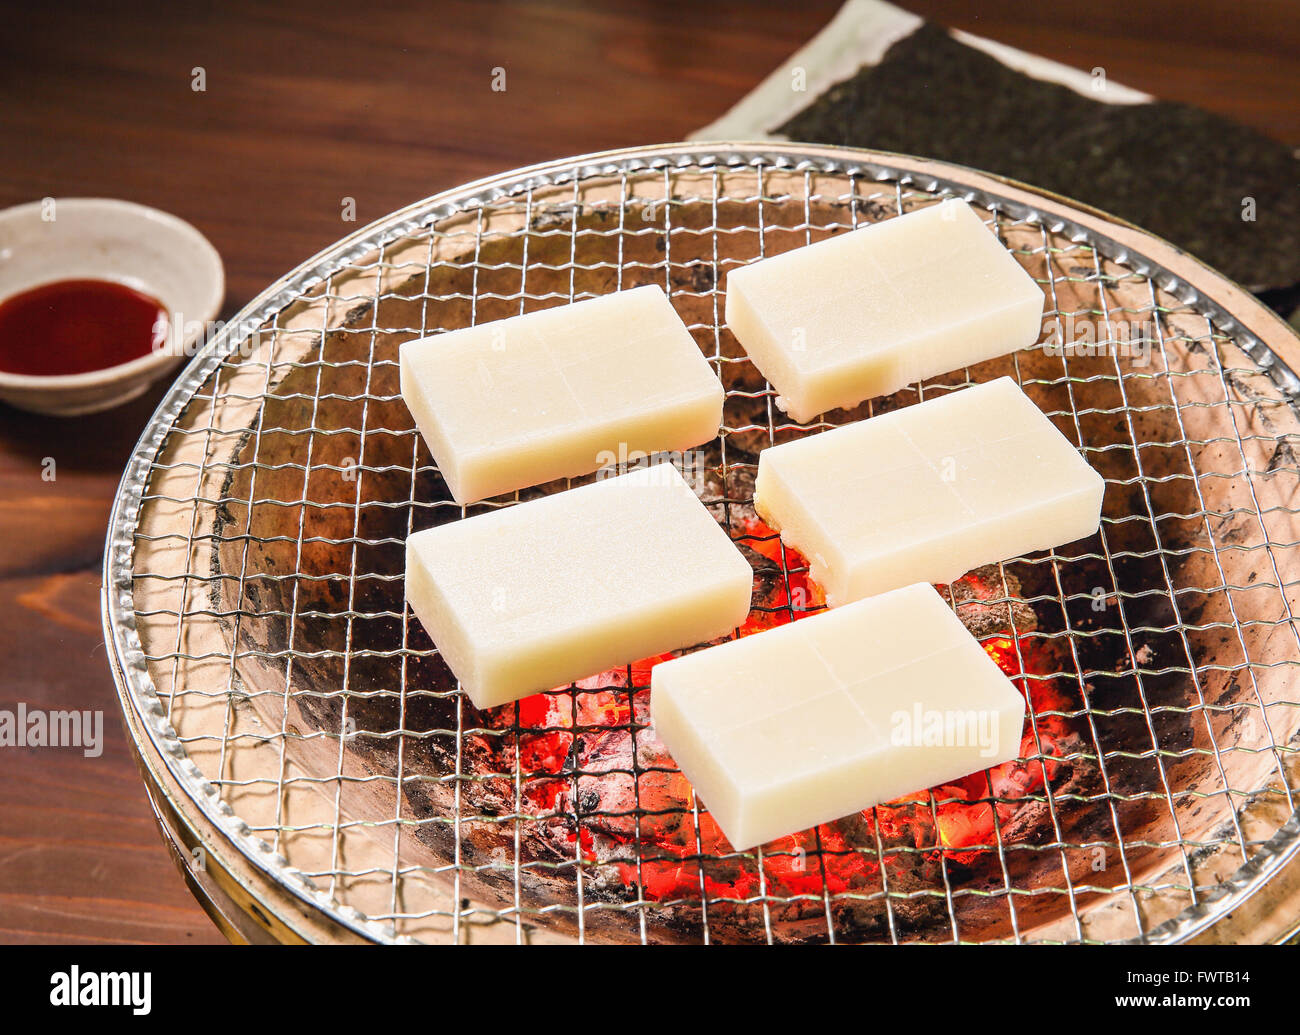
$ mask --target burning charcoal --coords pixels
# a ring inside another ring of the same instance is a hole
[[[958,615],[973,635],[981,640],[998,633],[1015,633],[1022,634],[1037,630],[1037,619],[1033,609],[1020,598],[1022,593],[1018,576],[994,563],[974,570],[948,586]]]

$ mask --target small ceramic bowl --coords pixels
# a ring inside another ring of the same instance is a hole
[[[98,370],[68,375],[24,375],[0,371],[0,400],[28,411],[60,415],[84,414],[114,407],[144,393],[153,382],[173,371],[194,349],[220,311],[225,289],[224,268],[215,247],[190,224],[165,212],[126,201],[92,198],[54,198],[52,220],[48,201],[31,202],[0,211],[0,301],[41,284],[70,279],[97,279],[118,282],[157,299],[168,310],[173,330],[165,346],[128,362]]]

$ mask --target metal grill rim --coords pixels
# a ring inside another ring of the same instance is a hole
[[[810,153],[795,147],[779,147],[720,149],[676,145],[656,150],[589,157],[557,163],[491,178],[419,203],[361,230],[299,267],[255,299],[193,360],[164,399],[132,456],[115,503],[105,558],[105,617],[114,653],[121,663],[127,698],[143,722],[154,745],[178,781],[213,823],[230,837],[240,851],[277,882],[369,939],[393,939],[393,929],[378,919],[362,915],[332,895],[336,873],[330,875],[330,886],[324,889],[309,875],[292,868],[260,835],[267,832],[247,825],[221,799],[221,787],[209,781],[185,752],[188,740],[170,726],[170,700],[165,708],[152,685],[147,666],[156,656],[146,657],[137,632],[136,618],[149,612],[136,612],[133,598],[135,545],[149,538],[138,533],[136,525],[144,504],[172,497],[150,496],[148,489],[150,474],[164,466],[156,461],[167,436],[185,430],[173,426],[181,414],[216,370],[241,346],[238,328],[271,322],[274,327],[279,315],[290,304],[324,282],[327,296],[341,302],[358,301],[354,296],[330,296],[329,285],[335,272],[378,250],[379,264],[382,268],[385,248],[393,242],[422,231],[432,232],[438,221],[503,202],[531,197],[534,190],[572,184],[577,205],[577,191],[582,182],[599,176],[624,176],[661,172],[667,178],[676,171],[755,170],[759,186],[757,199],[762,214],[763,176],[767,169],[843,175],[853,183],[874,183],[893,190],[900,210],[905,192],[958,196],[990,210],[995,221],[1005,219],[1042,228],[1044,247],[1049,250],[1048,233],[1063,234],[1092,251],[1099,281],[1104,275],[1100,267],[1101,256],[1128,267],[1151,284],[1153,309],[1158,309],[1155,297],[1156,286],[1205,315],[1207,336],[1213,342],[1217,335],[1232,338],[1277,385],[1284,401],[1291,401],[1300,387],[1296,374],[1248,328],[1214,300],[1202,296],[1171,272],[1052,212],[1037,211],[999,195],[971,189],[959,180],[916,174],[908,169],[909,159],[836,149],[832,158],[826,152]],[[1180,941],[1211,923],[1241,901],[1300,850],[1300,816],[1295,816],[1266,840],[1248,839],[1239,829],[1238,838],[1246,862],[1229,881],[1199,894],[1189,868],[1189,888],[1194,903],[1179,917],[1151,930],[1143,930],[1139,919],[1140,938],[1145,941]],[[576,916],[580,931],[585,913],[582,896],[582,864],[576,865],[578,901]],[[519,270],[524,279],[518,298],[521,306],[528,300],[545,300],[548,296],[529,296],[526,292],[527,255]],[[962,894],[949,886],[945,870],[944,893],[952,916],[954,940],[959,937],[952,908],[953,894]],[[671,268],[672,226],[665,227],[665,268]],[[376,364],[372,355],[367,367],[366,401],[386,401],[389,397],[369,395],[369,378]],[[1244,451],[1243,437],[1239,429],[1221,438]],[[1291,788],[1280,760],[1278,765],[1289,805],[1294,809]],[[372,613],[353,610],[350,596],[348,610],[343,613],[350,623],[356,617],[373,617]],[[716,333],[720,316],[716,313],[720,287],[715,283],[708,293],[713,295],[715,312],[713,330]],[[261,428],[264,409],[259,408],[258,432],[292,432],[292,429]],[[376,433],[362,418],[360,429],[335,429],[338,432]],[[1275,566],[1276,587],[1284,600],[1287,585]],[[1207,518],[1215,512],[1205,508],[1177,517]],[[330,434],[330,429],[316,429],[314,415],[310,426],[297,433]],[[526,918],[521,910],[514,910],[512,920],[519,929]],[[378,542],[353,535],[353,548]],[[399,743],[416,731],[392,730]],[[1050,296],[1048,315],[1063,315]],[[326,397],[319,392],[319,370],[317,371],[317,395],[312,399],[313,407]],[[1208,445],[1217,440],[1187,439],[1188,444]],[[806,229],[810,234],[815,225],[805,218],[805,226],[781,229]],[[729,362],[720,352],[710,357],[717,364]],[[395,906],[387,919],[395,922],[402,917]],[[385,469],[358,464],[359,471],[380,471]],[[1104,547],[1108,564],[1119,555]],[[303,466],[304,478],[313,468],[310,457]],[[1005,890],[1013,902],[1015,894],[1027,894],[1009,887]],[[214,398],[220,385],[220,377],[212,378]],[[355,516],[360,500],[352,504],[339,503],[340,508],[351,506]],[[1207,590],[1232,589],[1225,579],[1220,587],[1206,587]],[[1166,786],[1163,796],[1172,806],[1172,791]],[[1224,792],[1229,796],[1245,792],[1225,786]],[[640,895],[628,908],[645,907]],[[1283,545],[1264,538],[1265,553],[1271,546]],[[1068,889],[1073,894],[1092,890],[1081,886]],[[508,920],[511,910],[499,910],[498,917]],[[568,232],[576,247],[576,224]],[[1086,410],[1073,409],[1075,423]],[[1127,882],[1129,895],[1135,895],[1132,879]],[[1001,854],[1006,848],[999,839],[995,847]],[[1185,856],[1190,842],[1178,843]],[[766,238],[759,225],[760,250]],[[1123,392],[1123,374],[1114,377]],[[340,693],[357,697],[359,691],[345,690]],[[804,195],[805,212],[811,199],[807,191]],[[359,575],[348,579],[351,592]],[[1168,515],[1151,513],[1152,522]],[[644,940],[644,909],[641,910],[642,938]],[[412,462],[412,480],[420,469]],[[1273,753],[1286,750],[1273,742]],[[346,651],[344,661],[360,652]],[[769,441],[771,440],[771,408],[769,403]],[[176,503],[203,502],[198,497]],[[454,879],[459,880],[458,866],[452,868]],[[532,235],[531,223],[526,221],[525,232]],[[408,507],[409,501],[396,502],[391,505]],[[886,905],[890,902],[887,884],[884,891]],[[1264,520],[1256,500],[1256,517]],[[1294,622],[1289,615],[1276,624]],[[366,501],[366,505],[383,505],[382,501]],[[716,212],[711,229],[718,231]],[[186,612],[182,603],[177,624]],[[267,395],[247,397],[251,403]],[[1054,294],[1056,277],[1049,273]],[[1225,394],[1230,416],[1232,400]],[[398,791],[404,783],[399,769]],[[1122,857],[1125,842],[1118,837]],[[669,218],[676,198],[668,205]],[[1164,546],[1157,547],[1163,562]],[[476,304],[480,296],[476,294],[469,301]],[[1124,633],[1136,631],[1124,624]],[[376,302],[385,295],[377,294],[371,301]],[[1231,476],[1210,471],[1210,476]],[[1166,370],[1169,375],[1188,372]],[[816,229],[826,229],[826,224],[818,223]],[[611,908],[606,903],[591,908]],[[266,365],[269,380],[272,363]],[[458,726],[458,738],[466,731]],[[1250,668],[1249,654],[1246,654],[1246,667]],[[412,779],[435,779],[418,775]],[[306,498],[296,502],[306,507]],[[1104,307],[1106,294],[1100,291]],[[726,466],[724,438],[723,465]],[[1240,549],[1258,549],[1259,547],[1236,547]],[[401,330],[386,326],[385,331]]]

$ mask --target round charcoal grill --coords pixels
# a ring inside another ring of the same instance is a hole
[[[1182,941],[1193,937],[1272,938],[1280,931],[1240,926],[1254,903],[1289,902],[1287,866],[1300,847],[1297,788],[1300,539],[1294,334],[1255,299],[1165,243],[1093,210],[970,170],[896,155],[820,147],[679,145],[590,156],[517,171],[422,201],[346,238],[265,291],[198,354],[158,408],[126,471],[112,518],[105,568],[105,624],[125,714],[160,823],[194,889],[230,937],[247,940],[779,942],[784,941]],[[410,531],[568,487],[560,482],[463,510],[452,502],[398,395],[397,347],[404,340],[648,283],[663,285],[727,388],[723,433],[699,453],[703,499],[756,568],[751,632],[821,604],[801,557],[783,549],[750,506],[758,454],[765,446],[1010,373],[1107,479],[1102,530],[1093,538],[976,571],[941,590],[1030,702],[1021,760],[744,853],[733,852],[655,737],[648,710],[649,659],[486,713],[465,700],[403,597],[403,542]],[[788,422],[722,321],[726,273],[740,264],[953,196],[970,201],[1045,290],[1044,343],[799,427]]]

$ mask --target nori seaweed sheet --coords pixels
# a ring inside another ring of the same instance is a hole
[[[954,39],[943,28],[929,23],[892,46],[879,63],[834,86],[778,129],[791,140],[857,146],[915,154],[970,166],[1030,183],[1108,211],[1169,240],[1252,290],[1282,289],[1274,304],[1285,301],[1287,310],[1296,303],[1294,287],[1300,283],[1300,161],[1290,148],[1248,127],[1189,105],[1160,101],[1130,106],[1093,101],[1066,87],[1035,80]],[[1246,197],[1255,199],[1255,221],[1242,219]]]

